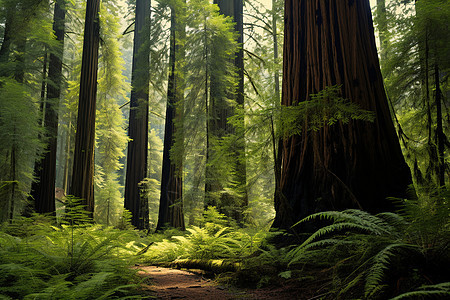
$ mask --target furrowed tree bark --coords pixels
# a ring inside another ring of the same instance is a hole
[[[58,53],[51,53],[50,58],[48,76],[49,82],[47,86],[47,99],[44,112],[44,126],[46,133],[47,146],[43,157],[35,171],[35,175],[38,181],[33,182],[32,187],[31,195],[34,199],[35,207],[35,211],[39,213],[55,213],[55,191],[56,169],[57,142],[58,130],[58,118],[57,109],[59,104],[59,100],[61,92],[62,74],[62,61],[65,30],[65,0],[57,0],[55,3],[53,29],[56,37],[56,41],[60,42]]]
[[[184,138],[183,134],[184,88],[184,75],[183,64],[185,53],[184,47],[185,33],[185,27],[178,17],[180,15],[177,10],[184,10],[184,7],[171,7],[171,16],[170,59],[169,64],[171,68],[168,83],[168,87],[165,128],[163,158],[160,201],[157,231],[169,227],[185,230],[185,226],[183,210],[183,176]]]
[[[310,131],[306,121],[301,134],[283,139],[281,146],[281,161],[280,196],[275,198],[276,215],[272,227],[290,230],[292,225],[301,219],[315,212],[326,210],[339,210],[349,208],[361,208],[372,213],[394,210],[394,204],[385,197],[406,197],[406,191],[411,182],[410,171],[404,160],[391,118],[383,84],[376,48],[369,0],[332,1],[289,0],[285,2],[285,27],[282,105],[290,106],[309,99],[311,94],[316,93],[329,86],[342,85],[341,92],[343,97],[365,109],[375,113],[375,122],[357,121],[353,120],[345,124],[340,122],[332,126],[326,126],[317,131]]]
[[[73,164],[72,181],[69,194],[81,199],[81,203],[86,206],[86,210],[92,215],[94,208],[94,184],[93,180],[94,172],[95,121],[97,81],[99,39],[99,16],[100,0],[87,0],[83,48],[79,100]]]
[[[151,0],[136,0],[134,40],[133,49],[132,82],[132,88],[130,100],[130,110],[128,134],[130,141],[128,145],[126,174],[124,207],[132,213],[132,224],[139,229],[149,229],[149,215],[148,200],[143,190],[141,183],[147,176],[148,154],[148,122],[149,100],[148,90],[149,88],[150,24],[150,14]]]

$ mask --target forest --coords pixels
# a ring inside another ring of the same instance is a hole
[[[0,0],[0,299],[450,299],[450,0]],[[172,272],[175,268],[199,278],[183,287],[181,280],[164,289],[155,272]]]

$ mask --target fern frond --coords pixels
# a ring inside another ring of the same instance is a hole
[[[314,220],[331,220],[335,223],[345,223],[359,225],[360,230],[364,227],[363,231],[377,235],[385,234],[389,234],[391,232],[392,228],[381,219],[366,212],[360,210],[354,209],[349,209],[342,211],[327,211],[313,214],[301,220],[292,226],[294,226],[306,222]]]
[[[294,248],[287,253],[287,257],[289,261],[288,266],[298,262],[303,259],[306,251],[310,251],[312,249],[319,248],[323,248],[331,246],[346,246],[351,245],[355,243],[354,241],[349,241],[341,239],[332,238],[321,240],[312,242],[303,246],[298,246]],[[329,249],[324,249],[324,251],[329,251]]]
[[[372,259],[373,263],[369,270],[366,278],[365,291],[365,296],[368,297],[374,293],[378,286],[380,286],[385,276],[385,271],[389,269],[392,258],[397,255],[404,255],[405,252],[412,250],[419,250],[419,248],[413,245],[402,243],[396,243],[394,244],[390,244],[380,251]]]
[[[409,224],[405,219],[404,217],[398,214],[390,212],[384,212],[376,215],[379,218],[383,220],[398,231],[404,230],[405,227]]]
[[[230,228],[228,227],[224,227],[222,228],[217,232],[214,234],[214,238],[215,236],[216,238],[222,235],[222,233],[226,231],[226,230]]]
[[[343,222],[339,223],[335,223],[331,225],[326,226],[319,229],[310,236],[304,243],[299,246],[304,247],[319,238],[324,236],[336,233],[340,233],[345,230],[350,231],[360,232],[364,232],[370,234],[378,235],[382,234],[375,228],[349,222]]]
[[[450,299],[450,282],[445,282],[439,284],[422,286],[422,287],[415,291],[408,292],[395,297],[390,300],[416,299],[429,299],[427,298],[436,299]]]

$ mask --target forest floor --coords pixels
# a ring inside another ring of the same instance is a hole
[[[303,291],[294,286],[284,286],[253,289],[240,289],[233,287],[221,285],[208,278],[203,277],[200,271],[191,270],[189,271],[152,266],[140,266],[138,274],[143,277],[148,277],[149,279],[143,286],[144,290],[153,293],[157,299],[167,300],[172,299],[191,299],[206,300],[210,299],[217,300],[246,299],[277,299],[281,300],[308,299]]]

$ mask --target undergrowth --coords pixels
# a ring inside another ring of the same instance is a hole
[[[239,262],[256,251],[266,235],[265,230],[255,230],[239,228],[235,223],[224,215],[219,213],[213,208],[209,208],[204,214],[199,226],[190,226],[184,233],[173,229],[167,230],[159,236],[160,240],[154,243],[148,250],[144,258],[146,262],[154,264],[172,262],[181,259],[225,259],[231,261]],[[153,238],[157,240],[158,236]]]
[[[374,215],[358,210],[330,211],[314,214],[300,221],[296,226],[312,222],[318,226],[317,230],[299,245],[279,249],[273,246],[261,250],[261,254],[246,262],[242,272],[248,277],[253,275],[247,271],[257,269],[258,286],[273,279],[276,271],[278,279],[296,281],[300,285],[313,287],[322,299],[397,299],[450,299],[450,248],[450,208],[449,203],[450,193],[449,189],[442,189],[430,196],[423,196],[418,200],[408,200],[396,199],[400,208],[397,213],[386,212]],[[261,278],[262,266],[272,266],[271,278]]]
[[[121,299],[140,298],[138,290],[139,282],[136,275],[136,271],[130,268],[136,259],[133,247],[126,247],[134,240],[138,240],[139,236],[136,231],[129,230],[125,231],[93,224],[75,201],[65,216],[61,226],[54,226],[51,218],[40,215],[35,215],[30,218],[15,219],[12,224],[4,224],[0,231],[0,299]]]
[[[55,226],[49,218],[39,215],[30,218],[16,219],[14,223],[5,225],[0,229],[0,299],[103,299],[138,298],[142,296],[134,265],[147,264],[173,265],[190,268],[211,268],[221,281],[247,287],[259,287],[269,284],[279,285],[287,282],[307,290],[306,294],[314,293],[315,297],[325,299],[445,299],[450,297],[450,222],[449,189],[442,189],[430,196],[421,196],[419,200],[408,200],[396,199],[400,208],[396,213],[389,212],[373,215],[359,210],[331,211],[314,214],[300,221],[297,226],[312,222],[318,229],[299,244],[280,248],[270,243],[274,236],[285,234],[281,232],[269,232],[267,228],[260,229],[242,228],[213,208],[207,210],[197,226],[191,226],[184,232],[173,229],[148,235],[132,229],[125,220],[120,229],[95,225],[87,218],[82,207],[75,204],[69,207],[59,226]]]

